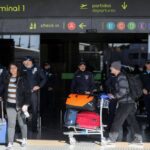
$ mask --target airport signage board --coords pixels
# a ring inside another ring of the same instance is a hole
[[[1,20],[0,24],[1,28],[1,32],[6,33],[85,33],[86,31],[86,30],[91,28],[91,19],[83,18],[71,18],[73,19],[65,18],[48,18],[40,19],[37,18],[33,19],[7,19]]]
[[[98,33],[150,33],[150,19],[133,19],[135,18],[131,19],[132,18],[126,19],[119,18],[117,19],[113,18],[105,19],[94,18],[93,20],[92,18],[92,29],[96,29]]]
[[[0,0],[0,18],[28,18],[49,17],[150,17],[150,10],[149,8],[150,4],[150,0]]]
[[[22,19],[5,19],[0,20],[0,32],[3,33],[150,33],[150,19],[130,19],[132,18],[127,19],[117,18],[119,19],[113,18],[102,19],[98,18],[64,18],[60,17],[62,18],[48,18]]]

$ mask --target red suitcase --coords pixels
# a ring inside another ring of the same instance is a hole
[[[100,115],[94,112],[89,112],[86,111],[78,113],[76,121],[76,123],[79,127],[84,128],[91,129],[95,129],[99,127],[100,127]]]

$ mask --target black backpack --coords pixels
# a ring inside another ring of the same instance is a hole
[[[130,96],[131,96],[133,100],[138,101],[141,96],[142,96],[143,92],[142,82],[139,75],[130,74],[126,74],[128,82],[129,82],[129,90]]]

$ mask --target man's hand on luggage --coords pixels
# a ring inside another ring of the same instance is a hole
[[[144,95],[148,95],[148,91],[145,89],[143,89],[143,91]]]
[[[85,95],[86,94],[90,95],[92,93],[88,91],[85,91]]]
[[[115,99],[114,95],[110,93],[109,92],[108,97],[110,97],[110,99]]]

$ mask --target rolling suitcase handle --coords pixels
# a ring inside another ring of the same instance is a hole
[[[4,119],[4,110],[3,101],[1,97],[0,97],[1,109],[1,114],[2,112],[1,118],[2,116],[2,122]]]

